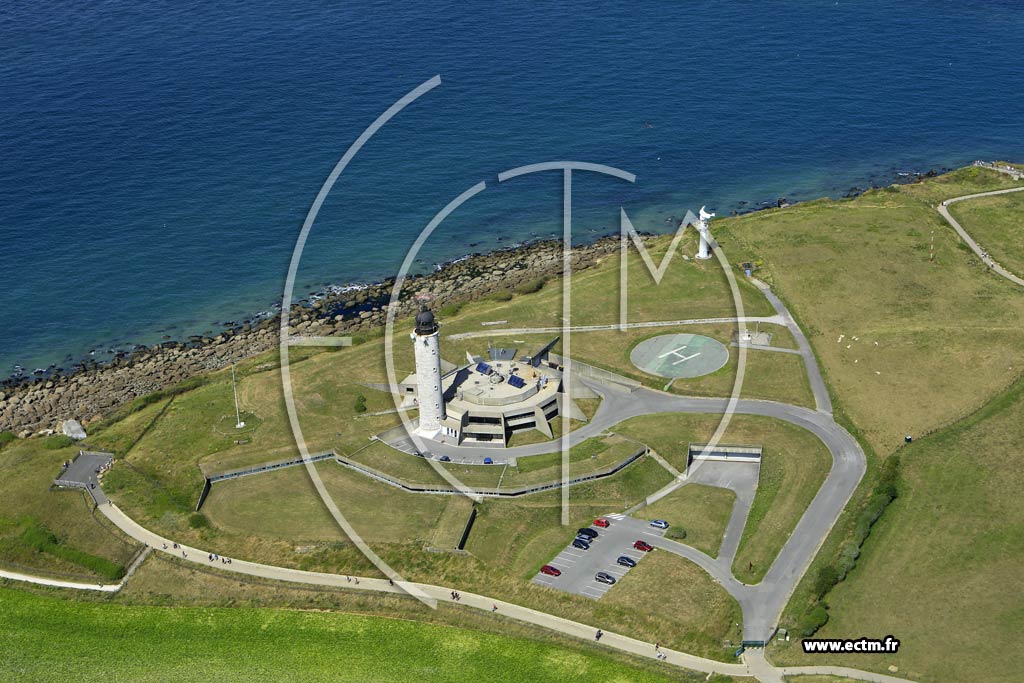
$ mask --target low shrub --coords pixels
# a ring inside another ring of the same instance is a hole
[[[55,434],[46,438],[44,442],[44,447],[51,450],[56,450],[68,447],[74,444],[74,440],[63,434]]]
[[[819,599],[828,593],[840,580],[840,572],[835,566],[831,564],[820,566],[814,580],[814,590],[815,596]]]
[[[531,294],[540,291],[546,283],[546,279],[542,277],[524,283],[518,286],[514,291],[518,294]]]
[[[0,449],[1,449],[8,444],[16,440],[16,436],[13,432],[7,431],[2,431],[0,434]]]
[[[203,529],[210,528],[211,525],[208,519],[201,512],[194,512],[189,517],[189,526],[194,529]]]
[[[803,637],[811,637],[823,626],[829,621],[829,614],[825,605],[819,603],[807,611],[801,618],[798,629]]]
[[[367,400],[365,396],[360,394],[356,398],[355,402],[354,409],[356,413],[363,413],[367,411],[366,400]]]
[[[671,526],[666,532],[664,537],[675,540],[683,540],[687,538],[687,534],[684,528],[676,526]]]
[[[458,314],[464,306],[464,302],[455,302],[453,303],[446,304],[440,308],[438,312],[441,317],[452,317]]]

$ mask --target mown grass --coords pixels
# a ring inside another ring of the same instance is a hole
[[[47,448],[44,439],[29,439],[12,442],[0,451],[0,496],[5,501],[0,515],[6,523],[0,524],[0,565],[10,569],[74,580],[111,580],[119,577],[119,568],[127,564],[136,551],[137,545],[94,511],[91,499],[81,490],[58,490],[52,486],[65,461],[75,458],[81,445],[74,445],[55,450]],[[139,412],[140,420],[128,420],[107,432],[111,438],[129,440],[146,416]],[[90,446],[100,440],[89,437]]]
[[[663,519],[669,522],[673,531],[678,535],[680,529],[686,532],[682,542],[706,553],[712,557],[716,557],[736,499],[735,494],[732,490],[691,483],[684,486],[652,504],[643,508],[637,515],[652,519]]]
[[[1014,679],[1016,673],[1012,659],[1004,655],[1015,650],[1024,626],[1024,615],[1012,589],[1024,582],[1024,546],[1018,541],[1024,533],[1024,512],[1017,501],[1024,481],[1019,445],[1024,439],[1024,382],[1018,384],[966,419],[901,449],[901,493],[876,525],[863,548],[855,569],[828,596],[831,618],[816,636],[847,638],[867,634],[892,634],[901,639],[900,653],[881,657],[830,656],[828,662],[880,671],[895,663],[908,678],[927,681],[960,680],[994,683]],[[788,645],[779,644],[777,659],[789,663],[811,663],[794,640]],[[936,638],[936,633],[949,629],[956,637]]]
[[[191,680],[305,682],[309,680],[407,682],[426,680],[520,682],[543,680],[574,681],[614,680],[669,681],[669,677],[625,666],[596,651],[574,651],[520,637],[505,637],[468,630],[404,620],[343,614],[256,609],[179,608],[173,611],[152,607],[76,603],[0,589],[0,628],[5,634],[4,656],[0,660],[0,679],[20,683],[61,680],[94,681],[126,680],[154,682]]]
[[[831,468],[831,460],[826,448],[812,433],[785,422],[760,416],[733,415],[721,443],[762,445],[763,454],[758,487],[733,567],[736,577],[744,582],[755,583],[763,576],[782,547]],[[689,443],[706,443],[718,426],[720,416],[707,415],[666,414],[645,416],[630,419],[616,427],[617,431],[645,442],[681,472],[685,467]]]
[[[951,214],[981,247],[987,251],[995,260],[1012,273],[1024,277],[1024,225],[1021,218],[1024,214],[1024,192],[979,198],[955,203],[948,208]]]
[[[729,244],[730,260],[761,260],[759,276],[771,283],[800,320],[847,415],[875,451],[884,456],[899,447],[905,434],[922,435],[970,413],[1024,371],[1024,350],[1018,333],[1024,323],[1024,295],[1019,288],[994,275],[969,251],[933,208],[943,198],[1014,185],[1005,175],[972,167],[892,191],[873,191],[851,200],[823,200],[716,221],[716,235]],[[936,259],[929,261],[930,242],[934,231]]]
[[[731,395],[738,366],[738,348],[730,346],[737,329],[732,324],[714,324],[658,328],[636,328],[627,330],[576,332],[572,334],[572,358],[638,381],[651,388],[664,389],[670,380],[645,373],[631,363],[630,352],[641,341],[656,336],[678,333],[702,334],[717,339],[728,347],[729,359],[721,369],[701,377],[676,379],[668,390],[683,395],[719,397]],[[741,397],[774,400],[814,408],[814,400],[802,360],[799,355],[761,350],[747,350],[745,375]],[[554,334],[509,335],[496,331],[489,339],[495,346],[517,347],[526,355],[553,338]],[[441,339],[446,355],[453,359],[464,357],[466,350],[478,354],[487,349],[488,337],[451,340]],[[773,333],[772,345],[787,348],[795,347],[795,342],[786,327],[762,324],[761,329]],[[560,341],[554,348],[555,353],[562,353],[563,347]]]
[[[463,484],[470,487],[512,489],[560,480],[562,456],[560,451],[517,459],[516,465],[463,465],[451,463],[429,462],[422,458],[397,451],[380,442],[375,442],[366,448],[350,455],[349,459],[411,484],[451,487],[449,483],[434,469],[435,465],[450,473]],[[604,437],[588,439],[569,450],[570,465],[569,472],[573,476],[586,474],[614,466],[633,454],[642,445],[612,435]]]
[[[0,517],[0,555],[7,557],[28,551],[37,554],[44,554],[72,564],[110,581],[117,581],[124,575],[126,567],[106,558],[83,551],[68,544],[52,530],[45,527],[34,517],[26,515],[14,520]]]

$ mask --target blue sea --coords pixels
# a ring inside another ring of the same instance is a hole
[[[615,165],[638,175],[636,184],[579,172],[574,183],[574,223],[580,240],[616,229],[621,205],[641,230],[666,230],[665,218],[705,205],[722,215],[776,200],[833,196],[905,173],[965,164],[976,158],[1024,160],[1024,5],[1016,1],[698,1],[671,3],[490,3],[48,2],[0,6],[0,372],[70,364],[83,355],[219,329],[224,320],[240,321],[279,302],[290,256],[307,210],[334,164],[371,121],[400,97],[437,73],[443,84],[412,104],[371,140],[337,182],[311,234],[300,268],[298,297],[334,284],[369,282],[394,273],[419,230],[452,198],[483,179],[490,187],[455,213],[425,246],[416,268],[554,233],[561,228],[561,177],[553,172],[496,184],[498,172],[528,163],[566,159]]]

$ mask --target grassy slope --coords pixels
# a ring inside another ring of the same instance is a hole
[[[664,519],[670,523],[673,529],[683,529],[686,533],[685,543],[716,558],[736,497],[731,490],[697,484],[689,484],[681,488],[642,510],[638,515],[652,519]]]
[[[968,680],[983,683],[1013,680],[1018,672],[1008,652],[1017,651],[1024,620],[1017,589],[1024,581],[1024,511],[1018,503],[1024,480],[1019,444],[1024,443],[1024,382],[1019,384],[966,420],[902,449],[903,481],[899,497],[876,528],[865,547],[857,570],[830,595],[832,619],[818,634],[823,637],[848,637],[892,634],[902,640],[900,653],[880,659],[852,656],[828,658],[835,663],[880,670],[892,662],[911,677],[927,681]],[[810,662],[793,642],[780,656],[787,662]]]
[[[1024,274],[1024,223],[1020,220],[1024,212],[1024,192],[983,198],[956,203],[950,206],[950,212],[971,236],[1001,264],[1011,272],[1019,275]]]
[[[903,430],[918,434],[953,424],[987,402],[1020,375],[1024,346],[1019,342],[1022,292],[988,273],[930,208],[943,199],[1013,185],[1001,175],[967,168],[896,192],[876,192],[849,202],[818,202],[786,221],[765,216],[747,227],[760,229],[772,225],[799,235],[787,251],[772,227],[757,236],[732,226],[747,248],[757,245],[769,259],[767,274],[808,328],[827,377],[840,397],[837,412],[865,442],[883,456],[895,450]],[[908,479],[904,496],[887,512],[853,574],[830,597],[832,620],[820,635],[848,637],[891,632],[904,641],[898,659],[901,672],[927,680],[1000,680],[1001,662],[1022,631],[1019,610],[1007,613],[999,587],[1019,582],[1019,544],[994,552],[990,544],[992,516],[976,526],[973,510],[1011,506],[1018,493],[1001,484],[1002,473],[947,465],[977,458],[973,446],[955,441],[933,452],[931,466],[924,468],[924,455],[904,461]],[[863,499],[857,494],[791,600],[783,625],[790,625],[803,608],[816,569],[835,556]],[[887,368],[874,378],[849,359],[877,349]],[[1012,439],[990,444],[989,458],[1017,458]],[[811,660],[798,651],[795,641],[774,656],[786,663]],[[889,662],[850,656],[850,665],[883,671]],[[936,237],[937,263],[927,264],[927,242],[933,229]],[[960,557],[973,560],[957,567],[950,560],[951,546]],[[874,471],[870,470],[859,491],[870,489]],[[961,510],[972,511],[965,526]],[[993,643],[1005,645],[1000,653],[993,652]],[[837,334],[847,334],[843,344],[836,343]],[[868,300],[867,308],[851,305]],[[869,342],[881,340],[881,350]]]
[[[76,603],[4,590],[0,592],[0,629],[5,635],[4,657],[0,659],[0,680],[22,683],[62,680],[91,681],[129,680],[143,682],[207,680],[288,682],[309,680],[404,682],[428,680],[461,681],[668,681],[668,677],[624,666],[599,653],[573,651],[527,639],[507,637],[404,620],[295,611],[182,608],[171,611],[162,608]]]
[[[757,416],[736,415],[732,417],[724,443],[761,444],[764,450],[760,481],[734,567],[740,580],[755,582],[761,578],[784,543],[827,474],[831,463],[827,450],[814,435],[787,423]],[[616,427],[616,431],[643,440],[678,469],[682,470],[685,466],[688,444],[706,442],[719,424],[717,416],[689,415],[654,415],[630,419]]]
[[[1005,178],[987,170],[965,169],[920,185],[873,192],[852,200],[810,202],[782,210],[765,211],[716,223],[718,234],[733,261],[753,257],[765,262],[759,274],[771,282],[800,318],[846,415],[881,456],[897,448],[906,433],[921,435],[971,412],[1024,370],[1024,350],[1018,333],[1024,323],[1024,291],[989,273],[977,258],[963,249],[951,228],[938,215],[932,206],[942,198],[1006,186]],[[937,259],[929,263],[929,243],[934,229]]]

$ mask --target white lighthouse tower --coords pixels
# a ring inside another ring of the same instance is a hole
[[[696,258],[706,260],[711,258],[710,239],[708,224],[708,220],[716,214],[706,212],[705,207],[702,206],[699,212],[699,220],[697,224],[697,228],[700,237],[699,248]]]
[[[410,337],[414,345],[417,383],[417,399],[419,415],[418,435],[432,439],[440,433],[442,420],[446,417],[441,380],[441,367],[439,349],[439,327],[431,311],[424,304],[416,317],[416,326]]]

